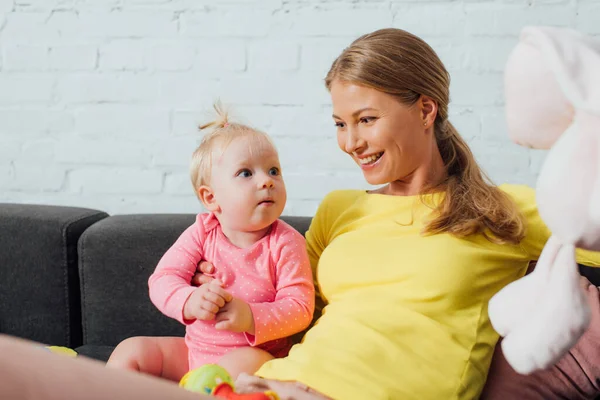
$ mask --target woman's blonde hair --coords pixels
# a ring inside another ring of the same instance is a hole
[[[376,31],[359,37],[334,61],[325,79],[326,86],[329,90],[334,80],[349,82],[373,88],[394,96],[403,104],[414,105],[423,94],[437,101],[438,110],[434,125],[435,138],[447,172],[447,179],[435,186],[426,188],[423,194],[444,189],[445,195],[435,211],[434,218],[426,225],[424,233],[433,234],[446,232],[461,238],[480,233],[495,243],[518,243],[523,239],[525,232],[524,220],[516,205],[509,196],[494,185],[480,168],[468,146],[448,119],[449,90],[450,76],[434,50],[420,38],[403,30],[390,28]]]
[[[199,126],[199,130],[212,129],[209,133],[204,136],[200,144],[194,152],[192,158],[190,165],[190,175],[192,184],[196,193],[200,187],[209,184],[215,152],[217,149],[222,154],[233,141],[240,138],[246,138],[250,140],[249,145],[251,151],[258,148],[264,148],[265,145],[274,146],[271,140],[267,134],[261,131],[241,123],[230,122],[229,114],[225,108],[218,102],[213,105],[217,116],[214,121]]]

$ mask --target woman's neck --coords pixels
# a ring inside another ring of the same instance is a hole
[[[427,189],[437,186],[447,178],[447,171],[437,145],[438,144],[434,142],[430,153],[423,163],[407,176],[392,182],[374,192],[376,193],[399,196],[411,196],[423,194]]]

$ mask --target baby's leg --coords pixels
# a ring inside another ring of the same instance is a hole
[[[111,355],[106,366],[137,371],[178,382],[181,378],[188,370],[188,350],[184,338],[176,337],[134,337],[125,340],[118,345]]]
[[[73,358],[51,353],[38,344],[0,335],[0,399],[21,400],[129,400],[133,399],[156,400],[188,400],[213,399],[209,397],[183,390],[173,383],[145,375],[105,368],[102,363],[82,357]]]
[[[219,360],[218,364],[227,370],[234,380],[242,373],[252,375],[265,363],[274,358],[271,354],[259,348],[247,347],[242,347],[231,351],[226,354]]]

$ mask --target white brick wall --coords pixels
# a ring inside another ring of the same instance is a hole
[[[196,128],[216,98],[222,98],[243,121],[270,132],[280,149],[289,195],[286,214],[311,215],[324,194],[336,188],[366,188],[360,173],[337,148],[328,97],[322,80],[332,60],[358,35],[387,26],[403,28],[422,36],[436,49],[452,74],[451,119],[468,140],[482,165],[496,182],[533,183],[546,153],[522,149],[508,141],[503,112],[502,70],[522,25],[539,24],[572,27],[600,37],[600,0],[420,0],[218,0],[0,0],[0,202],[25,202],[95,207],[114,213],[165,212],[198,212],[200,208],[189,183],[187,163],[199,137]]]

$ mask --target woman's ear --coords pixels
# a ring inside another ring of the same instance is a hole
[[[418,102],[422,119],[425,125],[431,125],[435,120],[437,116],[438,107],[437,102],[433,99],[425,95],[421,95]]]
[[[216,201],[216,199],[212,190],[210,187],[204,185],[197,188],[197,194],[200,200],[204,206],[207,210],[212,212],[216,212],[220,210],[220,208]]]

